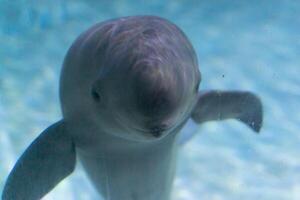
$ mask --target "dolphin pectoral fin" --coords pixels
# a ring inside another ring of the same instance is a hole
[[[196,106],[191,116],[192,119],[197,123],[202,123],[208,121],[222,120],[229,119],[236,119],[244,123],[254,131],[258,133],[262,127],[263,119],[263,109],[261,100],[257,96],[250,92],[244,91],[224,91],[210,90],[203,92],[199,93],[198,101]]]
[[[35,200],[40,199],[64,178],[70,174],[74,170],[76,158],[75,153],[75,147],[70,136],[66,133],[63,121],[59,121],[49,127],[40,134],[25,151],[16,163],[7,180],[2,195],[2,200]]]

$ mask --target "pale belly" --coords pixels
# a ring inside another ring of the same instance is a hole
[[[164,148],[155,150],[151,149],[134,152],[128,152],[116,155],[107,153],[94,156],[84,155],[78,152],[81,161],[84,167],[86,172],[97,190],[107,200],[169,200],[175,171],[176,155],[176,150],[174,147]]]

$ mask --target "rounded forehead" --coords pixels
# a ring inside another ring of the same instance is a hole
[[[155,82],[154,86],[164,85],[166,86],[176,86],[176,90],[183,95],[187,94],[188,88],[198,83],[200,78],[195,51],[187,38],[181,30],[174,24],[164,19],[153,16],[133,16],[112,20],[100,25],[101,28],[94,34],[97,39],[97,47],[95,53],[95,63],[99,68],[99,78],[108,79],[110,83],[115,80],[117,85],[120,85],[120,89],[129,84],[137,85],[138,84]]]
[[[117,67],[131,66],[134,67],[139,62],[158,62],[168,64],[172,66],[172,62],[176,61],[177,65],[186,65],[197,66],[197,58],[194,49],[185,35],[176,25],[162,18],[151,16],[134,16],[132,17],[119,18],[97,25],[98,29],[93,32],[93,44],[96,44],[94,52],[94,56],[95,64],[99,66],[104,66],[101,73],[105,73],[112,70]]]

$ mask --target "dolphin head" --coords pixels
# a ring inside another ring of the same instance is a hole
[[[148,139],[155,139],[163,137],[180,125],[189,115],[196,101],[200,77],[200,73],[198,68],[196,55],[190,43],[184,34],[178,27],[164,19],[156,17],[144,16],[123,18],[113,23],[110,27],[107,40],[97,48],[101,49],[98,53],[100,58],[96,58],[99,69],[99,73],[96,80],[92,85],[91,94],[95,107],[95,111],[99,117],[99,121],[104,122],[101,127],[107,128],[108,132],[114,133],[122,137],[131,138]]]

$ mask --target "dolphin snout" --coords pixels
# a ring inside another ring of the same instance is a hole
[[[150,132],[153,136],[157,138],[161,136],[168,128],[168,126],[164,124],[159,125],[153,126],[149,128]]]

